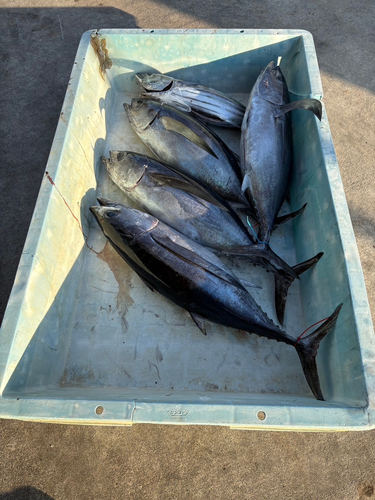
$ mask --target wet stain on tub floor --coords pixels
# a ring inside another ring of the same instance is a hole
[[[107,263],[115,278],[118,284],[119,289],[116,300],[117,309],[121,317],[122,327],[124,332],[127,330],[128,326],[126,319],[126,315],[129,308],[135,303],[130,294],[131,288],[131,282],[133,271],[124,261],[113,248],[109,242],[106,242],[104,249],[98,254],[98,258]]]

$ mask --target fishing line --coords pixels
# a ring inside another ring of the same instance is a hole
[[[69,205],[60,191],[53,180],[48,171],[46,171],[45,174],[48,180],[54,188],[55,188],[65,204],[73,217],[77,222],[80,230],[81,231],[84,238],[85,243],[88,248],[97,255],[99,255],[99,252],[98,252],[91,247],[88,243],[88,238],[84,232],[80,223],[78,219],[73,212]]]
[[[250,222],[249,219],[248,215],[247,218],[247,222],[251,229],[256,239],[259,244],[270,244],[267,242],[261,242],[258,238],[256,233],[253,228],[253,227]],[[259,224],[257,223],[254,227],[255,227]]]
[[[326,318],[321,320],[312,325],[305,330],[297,339],[294,345],[295,348],[297,344],[304,334],[309,330],[315,326],[329,319],[329,317]]]

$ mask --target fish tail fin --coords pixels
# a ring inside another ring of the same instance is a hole
[[[290,266],[273,251],[268,244],[256,244],[252,247],[257,247],[253,250],[258,252],[263,255],[265,260],[271,263],[273,266],[281,268],[287,275],[295,279],[299,279],[299,276],[295,270]]]
[[[251,258],[252,262],[262,265],[267,269],[277,273],[278,268],[280,268],[289,276],[295,279],[299,279],[298,273],[283,260],[270,248],[268,244],[262,243],[257,243],[257,244],[235,247],[232,248],[221,253],[232,255],[237,255]]]
[[[295,347],[299,357],[306,380],[314,396],[319,400],[324,401],[320,385],[319,377],[317,369],[316,358],[320,343],[335,327],[340,310],[341,310],[342,304],[340,304],[326,321],[318,328],[315,331],[304,338],[297,339]]]
[[[274,274],[275,282],[275,300],[277,317],[280,323],[283,324],[287,297],[288,291],[291,284],[293,283],[294,279],[281,270]],[[318,262],[323,255],[322,251],[312,258],[294,266],[292,268],[299,276],[303,273],[309,269]]]
[[[285,223],[293,219],[302,213],[303,213],[307,205],[307,203],[305,203],[300,209],[294,212],[287,214],[283,216],[277,217],[274,224],[274,229],[280,225]]]

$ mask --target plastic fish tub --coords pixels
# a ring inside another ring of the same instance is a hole
[[[270,244],[291,266],[324,251],[322,260],[289,289],[284,328],[297,338],[308,326],[330,315],[339,303],[344,303],[335,330],[320,345],[317,361],[325,401],[315,400],[306,383],[296,352],[289,346],[210,323],[205,338],[186,312],[148,289],[106,241],[89,210],[99,196],[128,204],[125,196],[111,183],[99,158],[113,149],[149,152],[129,126],[122,105],[140,92],[133,76],[138,72],[159,72],[209,85],[245,101],[262,67],[279,58],[292,97],[323,97],[320,77],[312,35],[301,30],[108,30],[88,31],[82,36],[36,206],[0,333],[0,417],[77,424],[129,425],[136,423],[193,424],[225,425],[233,428],[311,431],[358,430],[374,428],[374,338],[363,276],[325,110],[321,123],[309,112],[299,110],[292,113],[294,141],[294,168],[289,205],[282,210],[296,210],[307,202],[305,213],[274,232]],[[260,284],[263,289],[250,291],[266,312],[275,320],[273,280],[265,271],[235,258],[226,261],[237,275]],[[238,152],[239,131],[217,129],[228,145]]]

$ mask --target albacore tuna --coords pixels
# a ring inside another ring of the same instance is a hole
[[[259,226],[258,241],[268,243],[279,211],[286,197],[290,182],[292,170],[292,132],[290,112],[295,109],[309,109],[321,120],[322,106],[319,100],[313,99],[307,99],[290,103],[287,85],[280,68],[272,60],[259,76],[251,92],[241,129],[240,164],[242,175],[242,190],[248,198],[255,211]]]
[[[312,333],[305,337],[296,339],[287,334],[272,322],[240,282],[212,252],[167,226],[151,215],[113,203],[112,206],[91,207],[91,211],[116,250],[139,275],[147,286],[152,290],[156,290],[175,303],[189,311],[197,326],[205,333],[205,320],[252,333],[293,346],[298,353],[306,379],[315,397],[323,401],[316,362],[317,353],[320,342],[335,326],[341,308],[341,304],[324,323]]]
[[[134,98],[130,105],[124,104],[126,113],[133,128],[140,138],[158,158],[188,176],[216,192],[230,203],[235,209],[240,207],[251,211],[250,205],[241,189],[241,175],[238,158],[217,135],[197,120],[173,107],[150,99],[142,99]]]
[[[298,275],[310,268],[318,261],[322,253],[301,265],[291,268],[268,247],[264,245],[255,244],[235,212],[225,205],[225,201],[215,197],[191,179],[177,172],[169,166],[146,156],[126,151],[110,151],[110,158],[101,158],[111,178],[129,198],[144,210],[198,243],[220,252],[240,255],[272,272],[275,278],[275,287],[276,309],[279,320],[282,324],[288,290],[294,279],[291,275],[295,272]]]

